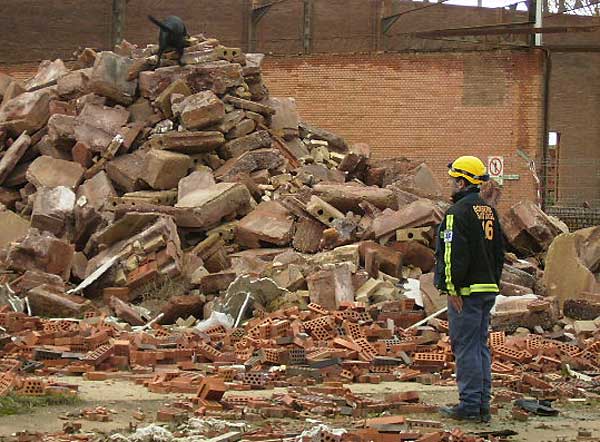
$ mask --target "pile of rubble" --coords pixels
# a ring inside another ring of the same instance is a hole
[[[154,70],[156,47],[139,48],[124,42],[112,52],[81,51],[75,65],[68,67],[60,60],[42,63],[36,76],[24,83],[0,73],[0,265],[2,269],[0,395],[13,391],[35,395],[72,387],[54,382],[36,384],[25,372],[39,375],[82,374],[91,381],[123,376],[145,382],[151,391],[196,394],[189,408],[199,415],[252,409],[264,417],[339,414],[360,417],[374,411],[432,409],[398,397],[369,402],[347,393],[340,383],[416,380],[427,383],[450,381],[454,369],[445,320],[422,321],[442,309],[447,301],[433,288],[434,242],[437,228],[449,203],[426,163],[403,159],[371,159],[368,144],[349,144],[338,136],[300,121],[292,98],[270,98],[261,76],[262,54],[245,54],[198,35],[192,38],[180,66],[170,59]],[[495,309],[491,342],[495,362],[493,368],[505,387],[540,398],[576,397],[586,381],[568,382],[556,372],[567,359],[574,370],[600,370],[600,347],[594,321],[559,324],[561,306],[583,320],[600,316],[596,276],[600,270],[596,228],[570,234],[563,224],[526,201],[511,208],[502,219],[510,247],[502,283],[502,296]],[[224,395],[226,390],[258,389],[280,385],[300,388],[269,402]],[[469,440],[437,430],[411,438],[418,441]],[[561,268],[573,268],[579,278],[575,288],[563,285]],[[302,389],[325,381],[326,398]],[[498,187],[491,183],[483,192],[488,201],[498,201]],[[319,440],[369,440],[374,429],[353,439],[332,437]]]

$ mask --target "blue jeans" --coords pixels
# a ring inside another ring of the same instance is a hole
[[[463,297],[463,310],[459,313],[448,303],[449,332],[456,365],[456,374],[460,401],[459,408],[470,414],[479,414],[481,408],[489,407],[491,396],[491,355],[487,344],[490,319],[490,311],[495,301],[496,293],[474,293],[469,296]]]

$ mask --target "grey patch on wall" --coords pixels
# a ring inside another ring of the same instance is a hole
[[[465,106],[493,106],[502,104],[507,94],[507,86],[506,81],[507,73],[501,65],[489,63],[485,65],[479,57],[468,57],[464,60],[463,77],[463,89],[462,104]],[[493,83],[486,80],[491,78],[497,79]]]

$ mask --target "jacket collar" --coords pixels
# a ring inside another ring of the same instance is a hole
[[[479,194],[480,190],[480,188],[476,186],[469,186],[459,191],[452,196],[452,201],[455,203],[459,201],[465,197],[469,195]]]

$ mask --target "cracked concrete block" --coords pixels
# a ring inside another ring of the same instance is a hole
[[[159,190],[166,190],[176,188],[180,179],[187,175],[192,166],[192,159],[187,155],[168,151],[158,150],[151,150],[145,153],[145,159],[140,178],[148,184],[152,189]]]
[[[38,188],[45,187],[52,187],[63,186],[75,189],[82,180],[85,169],[79,163],[57,159],[47,156],[42,156],[35,159],[31,164],[27,170],[26,175],[27,180]]]

